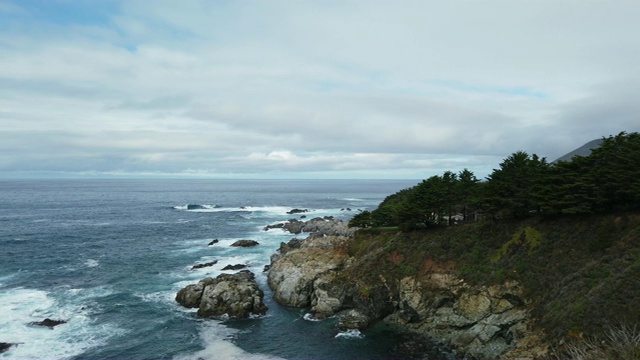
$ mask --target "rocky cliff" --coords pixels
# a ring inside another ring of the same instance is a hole
[[[352,237],[311,237],[303,241],[295,240],[290,244],[283,244],[279,255],[274,257],[268,279],[277,301],[289,306],[310,307],[312,315],[318,319],[338,314],[341,329],[362,329],[377,321],[382,320],[399,325],[410,331],[428,336],[432,340],[442,343],[461,353],[478,358],[532,358],[545,352],[546,347],[540,335],[529,326],[530,314],[526,300],[518,283],[511,281],[487,287],[469,285],[457,276],[452,263],[440,263],[426,259],[418,275],[408,276],[398,276],[375,270],[367,270],[383,256],[390,255],[374,251],[363,257],[350,256],[348,250]],[[400,264],[403,259],[394,259]]]

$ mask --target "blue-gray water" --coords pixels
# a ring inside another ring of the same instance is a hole
[[[303,320],[306,310],[283,307],[273,302],[262,269],[281,242],[294,237],[279,230],[262,231],[263,226],[298,216],[285,214],[294,207],[312,210],[308,217],[331,215],[347,219],[358,209],[373,209],[389,194],[413,185],[416,181],[349,180],[318,181],[234,180],[45,180],[39,181],[0,181],[0,342],[19,343],[0,358],[145,359],[389,359],[397,334],[380,326],[359,334],[340,334],[333,319],[317,322]],[[248,263],[266,294],[265,300],[269,310],[266,316],[253,319],[220,321],[197,319],[193,310],[183,309],[174,302],[175,291],[206,276],[217,276],[226,264]],[[51,329],[28,325],[45,318],[66,319],[67,323]],[[256,239],[261,244],[254,248],[233,248],[228,245],[238,239]],[[216,266],[190,271],[191,265],[218,259]],[[186,210],[185,204],[206,205],[204,210]],[[220,239],[214,246],[206,246],[212,239]]]

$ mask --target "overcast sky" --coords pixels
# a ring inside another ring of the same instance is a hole
[[[0,0],[0,178],[68,177],[337,178],[392,178],[421,179],[450,170],[468,168],[482,179],[506,157],[519,149],[553,160],[591,140],[623,131],[640,131],[640,1],[590,0],[295,1],[81,0]]]

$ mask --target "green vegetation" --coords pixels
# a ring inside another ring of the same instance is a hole
[[[536,325],[544,329],[551,340],[587,334],[607,336],[607,330],[618,324],[640,324],[640,162],[640,134],[621,134],[603,139],[602,146],[585,157],[575,157],[569,162],[547,163],[545,159],[522,152],[513,153],[481,183],[469,170],[430,177],[413,187],[388,196],[376,210],[357,214],[349,225],[361,227],[349,247],[349,254],[357,256],[359,263],[354,278],[376,280],[377,274],[384,274],[385,278],[398,280],[407,276],[422,276],[437,268],[452,271],[472,285],[491,285],[514,279],[522,285]]]
[[[476,219],[480,217],[496,220],[519,219],[535,216],[551,217],[565,215],[607,213],[640,209],[640,133],[623,133],[603,139],[601,146],[585,157],[576,156],[570,161],[561,161],[552,165],[535,154],[530,155],[522,151],[515,152],[504,160],[483,182],[478,181],[472,172],[466,169],[456,174],[450,171],[429,178],[412,187],[388,196],[375,211],[364,211],[354,216],[349,225],[359,227],[397,226],[404,231],[428,228]],[[605,239],[602,244],[593,243],[594,249],[607,244]]]

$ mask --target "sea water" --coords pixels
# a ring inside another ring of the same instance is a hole
[[[61,359],[389,359],[397,334],[381,325],[365,331],[339,332],[335,319],[314,322],[307,316],[308,309],[284,307],[274,302],[262,270],[281,243],[295,236],[280,229],[262,230],[265,226],[293,218],[330,216],[347,220],[360,210],[373,209],[389,194],[414,185],[417,181],[383,180],[33,180],[29,181],[0,181],[0,342],[16,343],[1,358]],[[255,273],[259,285],[265,292],[265,302],[269,309],[266,315],[249,319],[212,320],[197,318],[193,309],[182,308],[174,300],[177,290],[202,278],[220,275],[225,265],[245,264]],[[51,329],[30,324],[46,318],[68,321]],[[229,246],[238,239],[254,239],[260,244],[252,248],[237,248]],[[214,266],[191,270],[192,265],[217,261]],[[291,215],[286,213],[294,208],[309,209],[308,213]]]

